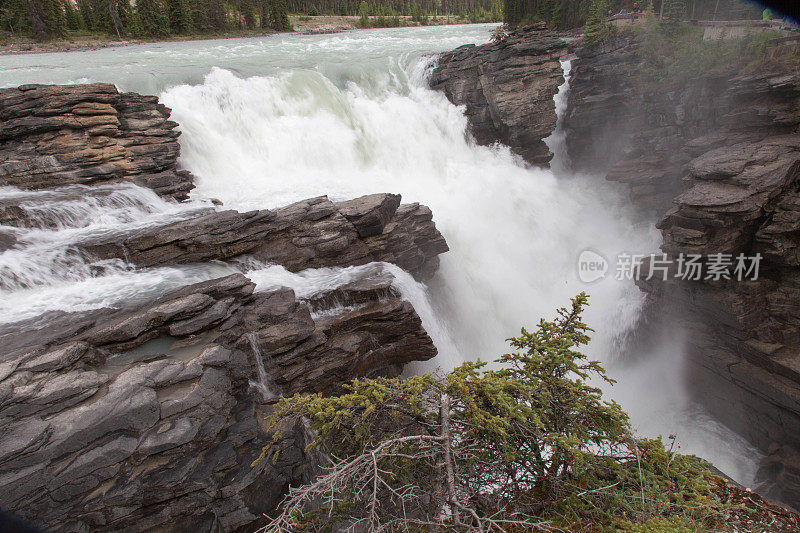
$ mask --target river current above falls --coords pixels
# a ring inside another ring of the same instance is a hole
[[[467,359],[492,359],[508,349],[504,340],[552,313],[581,290],[591,295],[586,322],[596,330],[589,355],[606,363],[618,383],[608,391],[629,412],[640,433],[651,436],[677,434],[683,453],[697,453],[746,486],[752,483],[758,452],[689,402],[681,384],[682,350],[679,333],[653,353],[619,358],[640,314],[644,298],[631,281],[617,281],[612,274],[588,286],[577,278],[578,255],[588,248],[610,259],[623,252],[644,254],[657,251],[661,236],[651,225],[641,222],[628,204],[626,192],[596,176],[574,176],[560,170],[563,153],[558,130],[548,142],[556,157],[553,171],[526,167],[504,147],[480,147],[471,142],[463,112],[425,85],[431,54],[489,40],[492,24],[359,31],[317,36],[289,35],[255,38],[148,44],[81,52],[0,56],[0,84],[114,82],[120,90],[159,95],[181,127],[182,166],[197,176],[191,202],[178,205],[134,186],[74,187],[54,192],[31,193],[0,187],[0,200],[23,195],[25,209],[41,226],[16,232],[17,246],[0,254],[0,323],[9,324],[53,310],[86,310],[157,295],[172,288],[232,272],[234,267],[218,263],[137,270],[118,260],[99,264],[74,252],[70,244],[109,232],[128,230],[212,208],[209,199],[220,199],[228,209],[276,208],[301,199],[326,194],[335,201],[378,192],[402,193],[404,203],[419,202],[429,206],[452,251],[442,256],[440,270],[426,286],[394,267],[398,290],[414,304],[440,355],[413,370],[448,369]],[[358,274],[358,268],[317,270],[293,274],[278,266],[251,265],[248,275],[261,287],[287,285],[301,293],[336,284]],[[564,110],[568,81],[554,100],[560,115]]]

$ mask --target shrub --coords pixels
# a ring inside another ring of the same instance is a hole
[[[659,527],[695,527],[713,519],[722,506],[711,494],[706,464],[693,457],[678,455],[660,441],[633,437],[627,416],[616,402],[603,400],[601,391],[590,383],[591,378],[613,383],[598,362],[588,360],[579,349],[589,341],[590,328],[580,319],[588,298],[582,292],[551,321],[542,320],[534,332],[523,329],[519,337],[508,339],[514,351],[498,358],[499,367],[490,369],[481,361],[465,363],[446,375],[428,374],[402,379],[366,379],[352,381],[341,396],[301,395],[280,399],[269,422],[271,430],[302,416],[316,435],[312,444],[332,457],[324,474],[309,484],[291,489],[278,514],[264,530],[273,532],[334,530],[337,523],[368,530],[399,530],[524,531],[547,526],[578,530],[591,523],[593,531],[659,531]],[[265,448],[261,458],[278,459],[280,436],[276,430],[273,446]]]

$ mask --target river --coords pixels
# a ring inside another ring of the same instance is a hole
[[[436,276],[426,286],[397,271],[401,291],[417,308],[441,355],[412,370],[448,369],[467,359],[490,360],[507,350],[505,339],[549,316],[581,290],[591,295],[586,320],[596,331],[588,352],[606,364],[619,383],[608,392],[628,410],[638,431],[650,436],[677,434],[682,452],[699,454],[745,485],[751,485],[759,453],[690,403],[682,385],[682,347],[679,334],[650,354],[619,357],[640,316],[644,297],[630,280],[617,280],[612,272],[592,285],[581,282],[577,274],[578,256],[586,249],[612,259],[622,252],[646,254],[657,251],[661,235],[632,211],[625,191],[591,174],[575,176],[563,170],[562,136],[557,131],[548,142],[556,157],[553,171],[527,167],[504,146],[480,147],[470,140],[463,111],[426,86],[426,74],[432,63],[430,55],[465,44],[488,42],[493,24],[352,31],[327,35],[282,35],[258,38],[158,43],[78,52],[0,56],[0,84],[114,82],[120,90],[159,95],[181,126],[181,165],[194,173],[197,185],[188,204],[176,205],[135,187],[113,187],[101,194],[76,187],[60,193],[28,193],[0,187],[0,198],[23,194],[31,210],[62,213],[55,220],[17,235],[18,245],[0,255],[0,323],[12,323],[51,310],[84,310],[152,297],[169,289],[232,271],[230,266],[219,264],[136,270],[120,260],[99,264],[74,252],[69,244],[110,231],[120,231],[210,208],[210,198],[221,200],[228,209],[274,208],[304,198],[326,194],[336,201],[376,192],[402,193],[404,201],[428,204],[450,247]],[[251,265],[249,276],[262,286],[285,284],[301,291],[358,274],[356,269],[328,269],[292,274],[277,266]],[[555,98],[558,112],[563,113],[568,82]]]

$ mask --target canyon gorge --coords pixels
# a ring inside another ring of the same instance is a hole
[[[704,414],[692,421],[683,406],[673,406],[674,417],[645,427],[647,432],[686,430],[710,460],[724,472],[773,501],[800,508],[800,369],[798,361],[800,198],[800,72],[778,60],[752,72],[733,68],[654,88],[636,77],[643,60],[638,40],[626,36],[589,48],[575,35],[531,25],[489,43],[487,27],[415,29],[387,45],[367,36],[283,37],[280,60],[261,65],[278,44],[242,42],[224,51],[212,42],[198,54],[191,44],[145,48],[154,62],[143,75],[134,53],[111,83],[103,83],[108,52],[62,79],[32,67],[0,90],[0,371],[0,506],[40,526],[60,531],[183,530],[243,531],[258,526],[292,485],[312,479],[320,462],[304,425],[284,428],[280,460],[253,463],[270,440],[264,421],[278,395],[337,392],[353,377],[399,376],[502,354],[506,339],[585,288],[573,275],[579,251],[590,248],[608,257],[622,250],[669,254],[762,254],[759,279],[604,281],[591,287],[594,356],[615,367],[622,394],[633,394],[653,376],[625,375],[629,359],[660,357],[656,345],[665,337],[681,337],[681,364],[668,375]],[[632,416],[643,425],[657,405]],[[356,58],[351,64],[334,60],[344,51]]]

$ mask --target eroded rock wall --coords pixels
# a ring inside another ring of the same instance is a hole
[[[554,157],[542,139],[549,136],[557,125],[553,98],[564,79],[559,59],[567,53],[567,43],[556,33],[545,30],[543,26],[531,26],[510,33],[504,40],[479,46],[467,45],[439,56],[430,79],[430,87],[443,92],[452,103],[465,106],[465,113],[469,120],[470,131],[479,144],[488,145],[499,142],[510,147],[530,164],[545,165]]]
[[[798,75],[796,70],[778,65],[749,73],[734,69],[723,72],[706,72],[680,80],[663,80],[659,84],[641,76],[642,60],[636,40],[626,37],[602,46],[578,49],[572,67],[568,107],[564,119],[567,151],[574,170],[607,174],[607,179],[629,185],[632,201],[658,219],[671,208],[674,198],[681,192],[692,161],[712,150],[731,148],[746,143],[760,142],[768,137],[795,133],[800,120],[798,102]]]
[[[693,393],[720,419],[766,452],[796,448],[800,443],[800,342],[796,329],[800,315],[796,250],[800,236],[800,72],[793,61],[769,61],[757,69],[706,72],[683,80],[665,80],[658,88],[641,80],[638,44],[629,38],[598,48],[580,50],[573,66],[568,114],[565,118],[569,156],[576,169],[605,171],[607,179],[628,184],[632,202],[655,221],[663,236],[662,250],[674,261],[682,255],[700,254],[705,264],[718,253],[735,264],[736,258],[761,256],[758,279],[747,276],[740,280],[732,265],[723,279],[707,278],[707,270],[699,280],[676,278],[673,270],[666,282],[657,277],[639,284],[648,294],[654,323],[687,331],[689,368],[687,372]],[[800,502],[800,484],[796,469],[768,476],[779,485],[771,494],[797,507]]]
[[[259,292],[248,278],[238,274],[182,288],[140,308],[70,313],[51,318],[47,325],[22,324],[0,331],[0,342],[6,347],[0,366],[0,489],[3,507],[39,525],[59,531],[186,530],[230,530],[251,523],[277,503],[289,483],[307,480],[317,463],[304,449],[308,439],[302,425],[284,430],[283,452],[276,463],[269,460],[251,466],[271,437],[264,432],[263,420],[277,395],[298,392],[335,392],[348,380],[358,376],[398,375],[406,361],[431,359],[437,353],[413,308],[391,286],[393,279],[377,265],[357,281],[337,289],[336,299],[346,300],[349,306],[325,308],[326,292],[314,295],[315,304],[298,300],[290,288]]]

